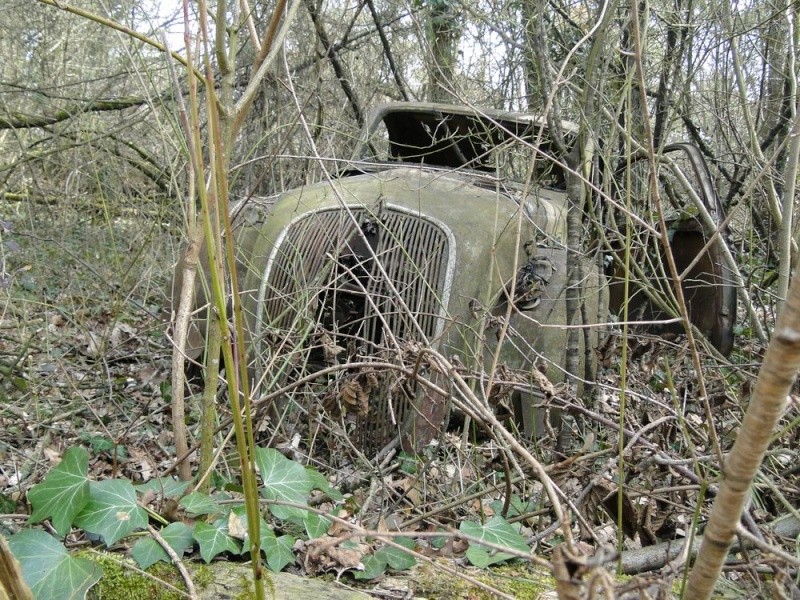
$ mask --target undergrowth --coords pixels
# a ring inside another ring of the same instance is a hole
[[[91,544],[129,553],[141,568],[172,560],[146,527],[153,527],[181,558],[245,560],[243,539],[246,533],[234,461],[224,452],[213,475],[211,494],[190,493],[170,476],[174,458],[168,418],[170,395],[167,379],[170,345],[162,318],[174,241],[162,227],[142,228],[130,219],[93,220],[76,214],[68,218],[26,213],[21,207],[4,215],[3,256],[7,278],[0,293],[0,394],[0,492],[2,532],[26,569],[64,569],[89,588],[100,573],[68,550]],[[338,423],[302,419],[289,431],[264,414],[258,424],[260,489],[263,504],[262,545],[268,567],[306,574],[345,573],[369,583],[390,573],[416,571],[426,558],[446,559],[458,565],[545,564],[562,538],[540,484],[531,473],[510,463],[506,450],[481,428],[448,432],[417,458],[391,450],[378,463],[361,454]],[[549,406],[575,417],[572,445],[556,453],[554,439],[529,444],[576,511],[575,535],[594,547],[615,546],[620,523],[624,531],[624,552],[702,532],[694,512],[705,481],[719,478],[718,462],[707,443],[705,413],[692,388],[692,365],[680,343],[641,335],[632,339],[622,515],[618,514],[617,381],[620,337],[612,330],[603,349],[598,390],[591,406],[560,392]],[[706,357],[709,400],[724,449],[733,441],[763,348],[742,337],[729,364]],[[797,402],[790,407],[754,493],[750,516],[762,527],[797,505]],[[763,555],[748,553],[746,564],[733,563],[726,576],[745,595],[762,593],[765,585],[757,567]],[[485,584],[516,596],[520,589],[491,581]],[[539,579],[522,577],[521,586],[536,585]],[[190,410],[189,426],[199,418]]]

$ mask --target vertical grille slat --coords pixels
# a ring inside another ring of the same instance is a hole
[[[418,216],[398,211],[391,211],[380,226],[383,230],[373,251],[380,265],[369,255],[362,262],[369,265],[367,282],[351,286],[350,291],[370,294],[398,339],[420,339],[419,332],[410,319],[418,319],[423,334],[428,340],[436,334],[435,321],[444,314],[441,299],[449,254],[447,236],[438,226]],[[355,225],[344,211],[334,209],[314,213],[293,223],[279,248],[269,273],[265,307],[268,322],[277,327],[291,326],[291,312],[307,306],[304,301],[309,294],[319,293],[326,285],[341,289],[346,275],[341,272],[337,282],[331,282],[332,276],[324,273],[325,268],[334,273],[327,257],[350,253],[355,246],[349,240],[358,235]],[[367,213],[362,209],[352,211],[359,223],[363,223]],[[366,319],[375,320],[372,307],[367,303]],[[394,298],[392,286],[400,297]],[[391,284],[385,280],[381,266]],[[371,327],[365,331],[378,331]]]
[[[268,323],[279,329],[286,329],[291,327],[296,314],[306,305],[310,295],[317,293],[326,282],[317,280],[328,255],[335,253],[337,247],[353,233],[355,226],[348,220],[343,219],[337,210],[314,214],[290,226],[282,244],[277,250],[277,254],[268,276],[268,290],[264,306]]]
[[[358,352],[374,353],[378,347],[391,347],[385,326],[398,341],[432,342],[439,331],[436,326],[445,315],[445,284],[450,258],[448,234],[436,223],[419,215],[389,207],[378,216],[362,208],[351,209],[354,219],[343,209],[329,209],[313,212],[290,224],[279,247],[275,249],[273,262],[268,272],[264,308],[266,321],[276,328],[289,330],[300,314],[315,319],[349,342],[339,342],[343,347],[354,340]],[[410,407],[410,400],[397,391],[390,406],[388,389],[371,397],[368,416],[357,418],[355,442],[366,452],[375,451],[390,441],[399,431],[399,426]]]

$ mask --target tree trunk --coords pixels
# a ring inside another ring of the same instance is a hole
[[[690,574],[685,597],[700,600],[710,597],[728,551],[734,540],[736,531],[752,482],[758,471],[769,444],[772,433],[785,408],[787,396],[800,368],[800,277],[796,274],[793,279],[785,305],[779,317],[773,338],[767,350],[755,389],[737,438],[724,467],[724,477],[709,520],[697,560]]]
[[[453,102],[451,91],[454,87],[454,80],[456,69],[458,44],[460,37],[460,30],[456,12],[455,3],[441,0],[429,3],[430,8],[429,27],[429,43],[431,55],[428,67],[428,100],[435,102]]]

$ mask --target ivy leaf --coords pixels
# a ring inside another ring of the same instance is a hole
[[[161,536],[179,556],[183,555],[193,542],[193,528],[182,522],[175,522],[160,531]]]
[[[434,548],[438,549],[442,549],[447,543],[450,538],[445,536],[439,536],[430,538],[430,545]]]
[[[140,568],[145,569],[159,561],[170,562],[170,557],[160,544],[152,537],[142,539],[134,545],[131,551],[131,555],[138,564]],[[181,522],[176,522],[169,525],[160,531],[161,537],[166,541],[179,557],[193,544],[193,528]]]
[[[63,537],[68,533],[75,518],[85,507],[89,501],[88,454],[86,450],[80,447],[73,447],[66,451],[60,463],[50,471],[43,482],[32,487],[28,493],[28,498],[34,509],[28,523],[37,523],[49,517],[58,535]]]
[[[230,537],[221,525],[213,526],[203,522],[196,522],[193,537],[199,544],[201,556],[206,563],[210,562],[214,557],[222,552],[227,551],[238,555],[241,551],[240,546],[237,541]]]
[[[530,549],[521,535],[500,515],[496,515],[484,524],[468,522],[463,522],[459,528],[462,533],[512,549],[524,552],[530,552]],[[484,568],[489,565],[511,559],[513,555],[492,549],[487,549],[479,544],[471,543],[465,555],[469,561],[477,567]]]
[[[267,449],[256,448],[255,461],[260,473],[263,484],[262,495],[268,499],[287,501],[300,504],[306,504],[308,495],[313,486],[305,468],[297,462],[289,460],[276,450],[271,448]],[[276,518],[286,520],[294,518],[302,522],[307,512],[297,508],[284,506],[270,505],[270,511]]]
[[[316,539],[326,534],[331,524],[331,520],[324,517],[316,513],[308,512],[304,519],[304,524],[308,538],[311,539]]]
[[[316,489],[321,491],[335,502],[341,502],[344,498],[341,492],[332,486],[330,484],[326,477],[312,467],[306,466],[305,468],[311,485],[311,489]]]
[[[297,560],[293,551],[295,539],[288,535],[277,537],[272,529],[263,518],[259,516],[260,548],[266,558],[269,568],[274,572],[279,572],[288,564]],[[237,506],[230,513],[237,515],[245,531],[242,546],[242,553],[250,552],[249,529],[247,522],[246,508],[242,506]]]
[[[288,564],[293,563],[296,559],[293,549],[295,539],[288,535],[277,537],[273,531],[262,521],[260,532],[261,532],[261,548],[266,558],[269,568],[274,572],[280,572]]]
[[[364,571],[357,571],[353,572],[354,578],[361,580],[371,580],[382,575],[388,566],[395,570],[406,570],[411,568],[416,565],[416,561],[413,556],[399,549],[392,546],[385,546],[370,556],[364,557],[362,563],[364,567]],[[395,542],[409,549],[414,549],[415,543],[412,539],[403,537],[395,538]]]
[[[190,484],[190,481],[181,481],[173,479],[169,477],[162,477],[149,480],[145,483],[141,484],[135,486],[137,492],[143,494],[148,491],[151,491],[157,495],[166,498],[172,498],[181,496]]]
[[[83,600],[88,590],[101,579],[102,568],[90,560],[72,557],[61,543],[50,535],[41,530],[28,529],[19,532],[7,541],[11,551],[20,563],[23,577],[30,588],[35,598],[53,600]]]
[[[383,575],[386,569],[387,563],[376,553],[375,555],[365,556],[362,560],[363,570],[358,570],[352,572],[354,578],[360,580],[371,580]]]
[[[134,545],[130,552],[131,556],[136,562],[140,569],[146,569],[158,562],[170,562],[170,557],[155,539],[148,537],[140,540]]]
[[[136,530],[145,528],[148,522],[147,513],[137,505],[135,491],[132,484],[125,480],[107,480],[90,484],[90,501],[75,521],[76,525],[90,532],[101,535],[107,547]]]
[[[506,518],[522,515],[531,510],[530,504],[521,500],[518,496],[512,495],[509,504],[509,509],[506,515]],[[505,503],[501,500],[496,500],[491,503],[490,506],[493,510],[495,514],[501,514]]]
[[[16,512],[17,503],[12,497],[6,494],[0,494],[0,513],[12,513]]]
[[[194,492],[180,499],[179,505],[183,507],[189,516],[195,516],[222,513],[222,508],[209,496],[201,492]]]
[[[410,569],[416,565],[416,560],[411,554],[403,551],[393,546],[385,546],[376,552],[375,556],[385,561],[388,566],[395,570],[406,570]],[[397,537],[394,541],[398,544],[410,550],[415,547],[415,543],[412,539],[404,537]]]
[[[116,444],[113,440],[101,435],[84,433],[79,436],[82,441],[89,444],[94,455],[107,452],[110,456],[116,452],[117,459],[121,461],[127,459],[127,448],[122,444]]]

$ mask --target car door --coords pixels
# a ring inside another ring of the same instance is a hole
[[[690,320],[721,354],[728,355],[733,347],[733,327],[736,315],[736,291],[731,281],[723,252],[727,231],[722,207],[707,166],[699,150],[693,144],[681,143],[668,146],[656,160],[658,196],[653,191],[650,161],[643,154],[618,171],[617,180],[619,192],[630,192],[630,204],[633,212],[652,228],[633,222],[628,294],[626,299],[624,284],[625,275],[624,256],[625,223],[624,214],[616,214],[612,226],[616,234],[616,249],[610,283],[610,310],[619,315],[627,300],[629,320],[639,320],[647,323],[645,330],[661,334],[682,333],[683,325],[676,319],[680,315],[675,298],[673,278],[666,260],[665,245],[660,238],[659,208],[663,213],[667,229],[668,244],[678,272]],[[625,195],[619,201],[625,204]]]

